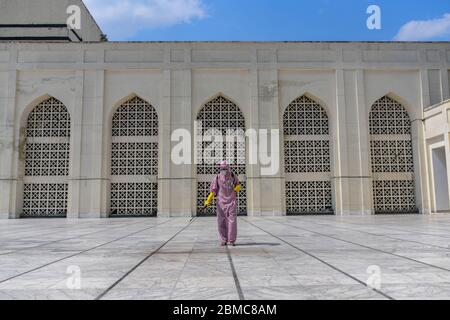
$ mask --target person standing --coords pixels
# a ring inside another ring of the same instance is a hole
[[[210,188],[210,194],[204,203],[204,207],[207,208],[215,197],[217,197],[217,203],[216,208],[218,228],[219,237],[221,242],[221,245],[224,246],[228,243],[233,246],[235,245],[237,234],[237,193],[241,191],[241,186],[238,178],[230,169],[230,167],[226,160],[220,163],[220,172],[211,183]]]

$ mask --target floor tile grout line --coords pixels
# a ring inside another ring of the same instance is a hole
[[[65,232],[63,230],[59,231],[46,232],[52,230],[53,230],[53,228],[46,226],[47,229],[40,230],[47,233],[38,234],[35,236],[44,236],[52,234],[56,234],[61,232]],[[19,230],[18,232],[24,232],[28,231],[30,226],[36,226],[35,224],[33,225],[27,225],[23,227],[23,230]],[[49,220],[63,220],[63,219],[57,218],[44,218],[42,219],[32,219],[35,220],[39,220],[44,221],[44,219],[48,221]],[[16,231],[12,230],[14,231],[8,232],[7,234],[3,234],[7,236],[18,234],[17,233],[17,229]],[[89,221],[85,221],[85,224],[82,224],[82,227],[88,226]],[[66,224],[65,226],[61,226],[61,228],[62,228],[66,226],[70,226],[70,224]],[[23,219],[17,219],[17,221],[22,220],[23,222]],[[66,222],[68,221],[64,219],[64,221]]]
[[[109,227],[111,228],[107,228],[108,226],[99,230],[91,232],[80,234],[82,235],[72,236],[67,238],[63,238],[61,239],[48,241],[32,247],[26,247],[12,251],[4,253],[0,253],[0,256],[8,255],[14,253],[23,251],[27,250],[31,250],[42,247],[47,245],[56,243],[58,242],[70,240],[85,237],[94,234],[106,232],[110,230],[119,228],[128,227],[140,223],[138,222],[134,222],[124,225],[114,225]],[[56,234],[64,231],[58,231],[60,232],[52,233],[48,233],[51,234]]]
[[[190,226],[196,219],[196,217],[190,219],[189,223],[178,231],[170,238],[155,250],[150,253],[143,259],[137,264],[134,266],[121,277],[117,280],[102,293],[98,296],[94,299],[96,300],[100,300],[101,299],[122,281],[138,268],[140,266],[160,250],[172,240],[179,234]]]
[[[48,266],[65,260],[93,250],[97,249],[104,246],[124,239],[128,237],[145,231],[156,227],[171,221],[170,219],[167,220],[161,223],[153,225],[154,226],[147,227],[138,231],[133,232],[124,236],[107,242],[90,248],[85,250],[80,251],[74,254],[58,259],[40,266],[26,271],[21,273],[2,280],[0,280],[0,284],[4,283],[11,280],[24,275],[38,270]]]
[[[274,221],[275,220],[270,220],[277,223],[278,223],[282,225],[288,226],[302,230],[322,236],[330,238],[335,240],[344,242],[372,250],[382,253],[390,255],[413,262],[425,265],[426,266],[436,268],[441,270],[450,272],[450,269],[434,265],[421,261],[411,258],[393,253],[389,252],[383,250],[368,246],[351,241],[334,237],[335,236],[330,236],[316,231],[312,231],[304,228],[291,225]]]
[[[169,298],[171,301],[173,293],[175,291],[176,287],[179,282],[179,280],[181,277],[183,271],[187,264],[190,257],[193,252],[193,247],[192,249],[189,253],[187,258],[183,265],[182,269],[181,269],[179,274],[170,292]],[[193,218],[191,220],[193,223]]]
[[[386,298],[390,300],[395,300],[394,298],[383,292],[377,289],[368,287],[366,283],[342,270],[335,266],[331,264],[309,252],[296,246],[285,240],[263,229],[257,225],[245,219],[241,219],[243,220],[249,224],[252,225],[262,231],[283,242],[288,245],[305,254],[317,260],[331,268],[337,271],[354,280],[359,283],[365,287],[370,289]]]
[[[56,235],[59,233],[64,233],[67,229],[67,225],[65,225],[63,230],[58,231],[54,232],[49,232],[41,234],[34,235],[30,238],[49,236],[50,235]],[[24,240],[31,237],[20,237],[20,236],[13,239],[6,239],[7,241]],[[83,227],[83,228],[91,226],[86,222],[86,225],[81,226]],[[104,225],[98,225],[102,227],[105,226],[107,227],[112,225],[108,225],[106,224]],[[83,234],[82,236],[90,234],[91,233],[85,233],[87,234]],[[114,228],[119,227],[121,226],[112,226]],[[106,229],[102,230],[105,231],[110,230],[106,228]]]
[[[286,268],[282,266],[279,268],[282,268],[285,273],[289,275],[289,276],[294,278],[294,279],[300,287],[305,288],[305,285],[304,285],[295,278],[295,274],[292,274],[289,269]],[[278,265],[279,263],[279,262],[276,257],[271,253],[265,249],[264,248],[262,249],[266,254],[266,255],[270,256],[272,260],[274,260]]]
[[[139,223],[141,222],[134,222],[124,225],[112,226],[111,228],[107,228],[102,230],[91,232],[80,235],[62,239],[50,241],[41,244],[36,246],[19,249],[9,252],[4,253],[0,253],[0,256],[8,255],[14,253],[23,251],[28,250],[32,250],[38,248],[40,248],[47,245],[52,244],[59,242],[64,241],[80,238],[94,234],[105,232],[115,229],[124,227],[128,227]]]
[[[420,241],[408,240],[394,237],[386,235],[378,234],[366,231],[358,230],[343,226],[333,226],[333,228],[337,228],[345,230],[349,230],[352,231],[366,234],[378,237],[390,238],[391,239],[406,242],[408,242],[420,244],[427,246],[439,248],[447,250],[450,250],[450,247],[445,247],[437,245],[421,242]],[[330,225],[321,223],[313,222],[310,220],[305,221],[319,226],[323,226],[330,227]],[[277,222],[277,221],[273,219],[269,219],[272,221]]]
[[[430,233],[426,233],[417,231],[407,231],[390,226],[384,226],[384,228],[391,230],[403,232],[416,233],[424,235],[427,235],[434,236],[446,239],[450,239],[450,237],[442,235],[438,235]],[[360,226],[359,224],[355,223],[347,222],[350,224],[356,226]],[[367,228],[367,225],[363,225],[366,226]],[[308,221],[307,219],[306,221]]]
[[[279,262],[276,257],[272,253],[267,250],[267,248],[262,247],[261,249],[267,257],[268,257],[276,263],[279,264]],[[295,274],[290,273],[290,270],[282,266],[279,267],[282,268],[285,273],[294,278],[295,278]],[[294,279],[297,283],[299,286],[303,288],[304,286],[299,282],[295,279]]]
[[[236,288],[238,294],[239,300],[245,300],[244,294],[235,268],[232,257],[230,251],[230,250],[227,245],[226,250],[227,256],[229,261],[233,277]]]
[[[3,234],[5,237],[5,240],[10,241],[11,241],[23,239],[26,237],[21,236],[20,233],[18,234],[14,232],[10,232],[12,233],[4,234]],[[64,232],[64,229],[61,227],[62,230],[49,232],[47,231],[53,230],[50,228],[44,231],[46,233],[38,233],[32,236],[35,237],[41,237],[51,235],[53,235]],[[8,236],[12,236],[10,235],[14,235],[15,237],[11,239],[6,238]],[[34,226],[27,226],[36,228],[35,224]],[[36,230],[36,232],[39,232],[41,230]]]
[[[226,247],[227,251],[228,260],[229,260],[232,272],[233,278],[238,295],[239,299],[241,300],[245,300],[240,284],[239,280],[235,271],[233,262],[229,253],[228,247]],[[192,255],[193,251],[192,249],[188,256],[178,277],[172,289],[170,294],[169,299],[171,299],[181,276],[182,272],[187,264],[191,255]],[[207,216],[200,216],[198,220]]]

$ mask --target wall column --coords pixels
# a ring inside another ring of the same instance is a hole
[[[412,119],[412,125],[411,130],[413,147],[414,159],[414,169],[415,181],[416,203],[420,213],[431,213],[429,187],[427,183],[428,172],[428,168],[426,156],[426,151],[424,129],[422,119]]]
[[[9,70],[5,72],[0,72],[0,165],[0,219],[19,218],[16,208],[18,184],[17,176],[18,160],[18,153],[16,152],[18,145],[14,134],[15,124],[20,126],[19,116],[15,114],[17,74],[16,67],[18,49],[11,49],[9,52]]]
[[[347,155],[346,111],[344,70],[338,69],[335,74],[336,84],[336,115],[334,123],[330,129],[333,137],[332,142],[333,149],[334,179],[334,195],[335,215],[341,215],[348,214],[349,202],[349,193],[347,167],[348,162]]]
[[[103,101],[104,85],[104,70],[90,70],[84,72],[83,109],[83,124],[81,128],[81,140],[80,175],[74,178],[74,182],[78,184],[79,192],[78,214],[80,218],[96,218],[107,217],[106,207],[106,195],[109,191],[107,187],[107,182],[102,175],[103,169],[103,162],[110,158],[103,153],[103,145],[105,141],[103,135],[103,119],[104,105]]]
[[[336,120],[335,129],[337,134],[333,142],[335,164],[334,168],[335,208],[336,215],[345,215],[352,214],[359,215],[370,214],[373,212],[371,180],[369,174],[369,169],[368,164],[370,164],[368,130],[368,118],[365,100],[364,83],[364,76],[362,70],[348,70],[338,69],[336,72]]]
[[[261,214],[261,186],[259,176],[260,169],[258,163],[254,164],[247,163],[246,168],[247,198],[247,211],[249,216],[256,216]],[[259,101],[258,88],[259,84],[257,58],[257,51],[255,48],[251,53],[252,64],[249,73],[250,107],[249,118],[246,124],[246,130],[250,129],[259,130]],[[247,162],[249,161],[250,151],[249,138],[246,138],[247,142],[246,144]]]
[[[415,187],[416,197],[416,203],[420,213],[431,213],[431,204],[430,200],[431,198],[430,189],[427,181],[431,173],[428,169],[427,154],[423,121],[423,110],[430,105],[430,95],[428,73],[427,69],[421,68],[419,72],[420,74],[420,81],[421,97],[419,105],[421,118],[411,119],[411,128],[412,142],[413,146],[414,162]]]
[[[258,54],[256,49],[252,51],[252,66],[250,70],[250,81],[249,86],[251,91],[250,112],[250,120],[246,129],[252,129],[257,134],[258,164],[247,164],[248,208],[248,216],[267,215],[282,215],[284,211],[284,180],[281,173],[282,162],[281,153],[281,144],[283,143],[280,123],[281,122],[278,91],[278,71],[276,61],[276,49],[270,51],[271,61],[267,67],[261,68],[258,66],[257,59]],[[279,163],[277,172],[271,175],[263,174],[262,169],[268,167],[267,165],[262,165],[260,161],[259,152],[261,145],[259,134],[260,129],[267,130],[268,153]],[[279,130],[278,148],[273,152],[274,148],[271,144],[271,130]],[[247,143],[247,154],[249,155],[250,149]]]
[[[194,216],[196,213],[196,182],[194,173],[195,167],[193,163],[194,132],[193,127],[192,94],[192,76],[190,67],[169,71],[165,71],[164,80],[166,85],[163,102],[163,106],[166,108],[170,107],[170,111],[163,111],[162,114],[163,127],[162,138],[166,143],[166,148],[162,149],[162,161],[164,164],[159,179],[162,194],[162,204],[160,216],[169,216],[173,217],[186,216]],[[191,133],[191,150],[188,151],[192,163],[177,165],[172,162],[171,155],[172,146],[176,144],[171,142],[171,133],[177,129],[185,129]],[[190,65],[191,59],[191,51],[188,47],[184,53],[184,61],[186,65]],[[170,51],[166,50],[166,61],[170,61]]]
[[[81,167],[83,128],[83,110],[84,70],[79,70],[75,72],[75,88],[73,113],[70,114],[71,125],[70,140],[70,149],[69,174],[68,191],[67,214],[67,218],[80,218],[80,204],[81,200],[80,195]],[[88,201],[92,198],[90,196],[84,201]]]
[[[441,81],[442,95],[442,100],[444,101],[450,99],[450,94],[449,73],[449,67],[447,63],[447,51],[445,50],[440,50],[441,67],[440,72]]]
[[[161,96],[162,96],[158,117],[160,131],[159,132],[159,155],[158,178],[158,217],[169,217],[172,209],[171,202],[172,200],[170,195],[171,189],[171,129],[171,70],[163,70],[163,83]]]
[[[371,176],[371,154],[369,132],[369,116],[370,108],[366,104],[366,100],[364,78],[364,71],[360,69],[361,70],[356,70],[356,96],[357,118],[358,148],[358,152],[359,166],[357,174],[359,175],[359,187],[360,192],[355,200],[363,214],[374,214],[373,193],[373,180]]]

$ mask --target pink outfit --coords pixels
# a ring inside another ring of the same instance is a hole
[[[234,189],[239,183],[237,176],[233,174],[229,171],[223,171],[219,174],[216,177],[212,182],[209,190],[215,194],[217,200],[216,208],[218,224],[218,230],[221,242],[235,242],[237,235],[237,199]]]

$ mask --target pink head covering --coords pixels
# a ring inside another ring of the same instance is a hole
[[[220,169],[223,170],[229,170],[229,166],[228,162],[224,160],[224,162],[223,160],[220,164]]]

